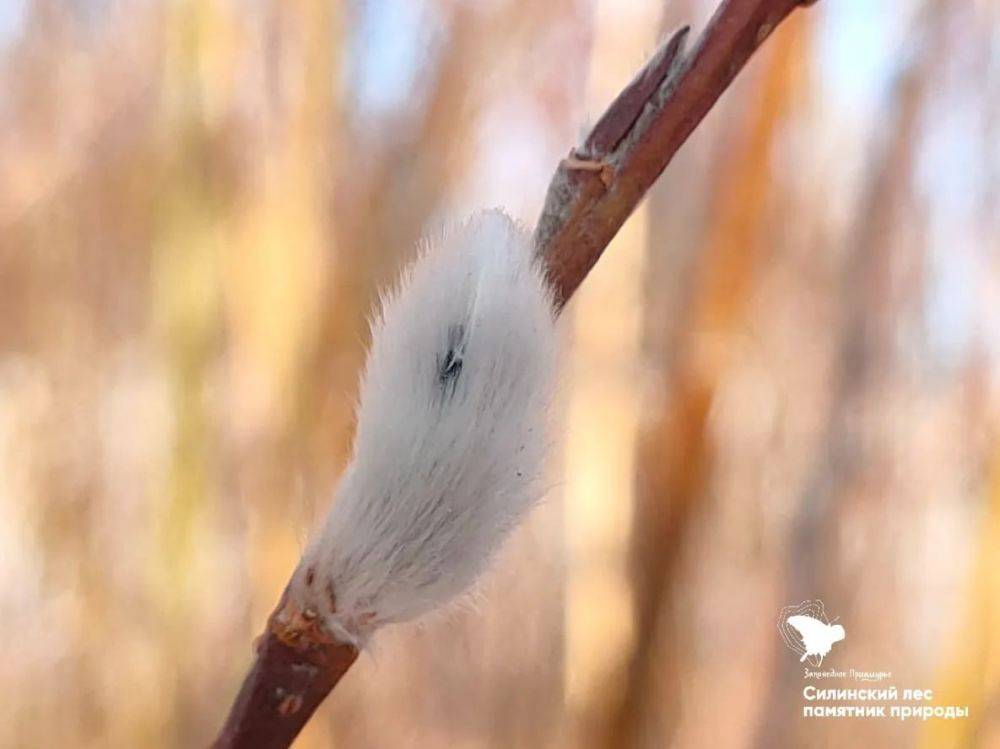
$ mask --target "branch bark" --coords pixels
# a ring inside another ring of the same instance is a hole
[[[816,0],[723,0],[690,55],[684,55],[687,26],[672,35],[608,108],[583,144],[561,162],[551,181],[534,236],[536,253],[544,264],[560,310],[569,299],[631,213],[679,149],[756,50],[772,32],[798,5],[810,5]],[[293,741],[318,706],[355,661],[359,652],[353,645],[336,641],[306,612],[294,611],[284,595],[259,642],[254,664],[213,747],[217,749],[286,749]]]
[[[323,629],[313,615],[299,611],[287,601],[287,590],[269,619],[264,634],[257,640],[255,661],[236,698],[226,722],[213,745],[213,749],[277,749],[289,747],[313,713],[354,662],[359,654],[354,644],[339,642]]]
[[[798,5],[811,5],[815,0],[723,0],[692,52],[685,56],[682,49],[688,28],[679,29],[664,45],[608,109],[580,149],[574,149],[560,165],[550,184],[546,201],[534,235],[537,252],[545,264],[558,303],[561,307],[572,295],[623,224],[676,153],[758,47]]]

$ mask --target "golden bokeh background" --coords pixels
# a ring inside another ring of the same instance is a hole
[[[991,0],[824,0],[781,26],[686,145],[567,308],[560,414],[564,435],[554,451],[552,489],[472,599],[424,622],[385,630],[307,727],[298,747],[1000,747],[1000,6]],[[701,29],[715,4],[708,0],[0,0],[0,632],[0,747],[198,747],[211,741],[250,661],[252,645],[333,491],[349,451],[355,390],[373,305],[427,228],[497,204],[531,226],[555,165],[669,29],[687,21]],[[893,672],[888,684],[934,691],[934,704],[969,706],[968,720],[803,719],[803,670],[775,628],[781,607],[819,597],[848,631],[824,667]]]

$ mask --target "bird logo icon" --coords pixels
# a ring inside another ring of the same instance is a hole
[[[828,620],[822,600],[806,601],[794,606],[782,608],[777,626],[785,645],[800,656],[800,662],[808,662],[815,667],[820,667],[825,656],[828,655],[834,644],[844,640],[846,636],[845,628],[834,620]]]

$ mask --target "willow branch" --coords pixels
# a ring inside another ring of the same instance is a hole
[[[723,0],[691,54],[683,54],[688,28],[679,29],[660,49],[612,103],[583,144],[562,161],[552,179],[534,235],[536,251],[546,267],[560,309],[565,304],[600,257],[606,247],[675,154],[757,48],[796,6],[811,4],[814,0]],[[358,657],[357,649],[330,636],[310,612],[297,611],[284,595],[259,641],[254,664],[214,745],[215,749],[285,749],[292,743],[312,714]]]
[[[534,233],[536,250],[544,262],[559,306],[568,301],[633,210],[756,49],[798,5],[810,5],[816,0],[723,0],[690,55],[683,54],[688,28],[679,29],[661,48],[614,101],[583,144],[562,161],[550,184],[544,207]]]
[[[287,601],[287,590],[267,623],[264,634],[257,640],[255,662],[246,677],[217,739],[212,745],[212,749],[282,749],[289,747],[313,713],[358,657],[358,650],[354,645],[338,641],[323,629],[313,615],[300,611]]]

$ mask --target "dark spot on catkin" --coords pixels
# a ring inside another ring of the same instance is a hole
[[[440,387],[443,397],[450,397],[454,392],[458,378],[462,370],[465,348],[465,326],[460,324],[449,327],[447,337],[447,346],[445,352],[436,356],[438,386]]]

